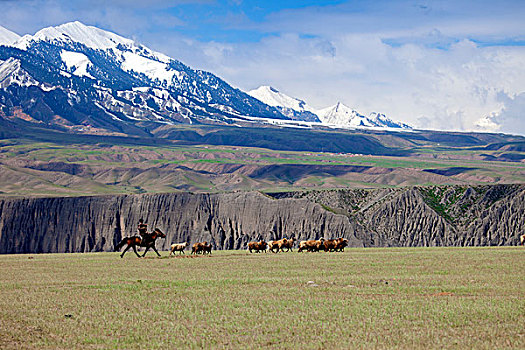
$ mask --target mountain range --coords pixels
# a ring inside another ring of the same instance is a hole
[[[363,127],[411,129],[409,125],[394,121],[384,115],[375,112],[371,113],[368,117],[363,115],[340,102],[333,106],[318,110],[310,106],[304,101],[287,95],[270,86],[262,86],[247,93],[265,103],[278,109],[285,115],[295,120],[299,120],[311,122],[318,122],[326,125],[338,127],[351,127],[356,128]]]
[[[151,129],[163,124],[257,124],[278,120],[284,123],[302,122],[314,126],[411,128],[407,125],[394,122],[382,114],[374,113],[366,117],[340,103],[327,109],[316,110],[308,106],[304,101],[287,96],[272,88],[265,86],[246,93],[232,86],[212,73],[193,69],[183,63],[119,35],[77,22],[71,22],[59,26],[45,28],[32,35],[20,36],[0,26],[0,118],[11,121],[21,119],[44,127],[76,132],[121,135],[147,135]]]

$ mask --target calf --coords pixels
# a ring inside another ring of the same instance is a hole
[[[174,244],[171,245],[170,253],[169,255],[171,256],[173,252],[173,255],[175,251],[178,251],[180,256],[181,253],[184,253],[184,249],[188,246],[188,243],[186,242],[182,243],[178,243]]]

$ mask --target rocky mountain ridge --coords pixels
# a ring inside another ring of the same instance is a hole
[[[411,129],[407,125],[395,122],[383,115],[376,113],[366,117],[356,112],[348,114],[342,104],[316,112],[302,100],[289,97],[269,87],[265,87],[246,93],[232,86],[212,73],[193,69],[177,60],[150,49],[132,40],[104,30],[78,22],[70,22],[58,26],[45,28],[32,35],[19,36],[0,26],[0,118],[9,121],[25,120],[42,127],[77,133],[107,135],[154,136],[151,130],[163,125],[194,124],[214,124],[242,126],[261,126],[274,125],[298,128],[378,128]]]
[[[231,124],[238,120],[248,121],[254,118],[289,119],[276,109],[267,105],[236,88],[211,73],[193,69],[176,60],[154,51],[131,40],[76,21],[55,27],[45,28],[33,35],[27,35],[10,44],[11,37],[6,36],[2,43],[8,46],[0,46],[0,71],[5,72],[1,80],[0,99],[1,118],[18,118],[22,112],[25,119],[41,125],[70,131],[118,133],[142,136],[148,133],[146,123],[151,122],[159,124],[218,122]]]
[[[192,242],[208,240],[217,249],[245,249],[247,242],[262,239],[267,240],[285,237],[294,237],[299,240],[345,236],[353,247],[416,246],[475,246],[516,245],[525,228],[525,185],[484,186],[443,186],[369,190],[334,190],[265,194],[257,192],[241,192],[217,194],[197,194],[185,193],[59,198],[0,198],[0,253],[35,253],[112,251],[114,246],[123,236],[135,234],[135,226],[139,218],[144,218],[152,228],[159,227],[167,234],[167,238],[157,244],[158,248],[167,249],[172,242]]]

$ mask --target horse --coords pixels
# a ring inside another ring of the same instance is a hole
[[[525,241],[525,234],[524,234],[520,236],[520,242],[522,246],[524,245]]]
[[[135,236],[127,237],[123,238],[119,244],[115,247],[115,251],[120,250],[123,246],[127,244],[127,246],[121,255],[121,259],[128,249],[132,248],[137,256],[141,257],[137,252],[136,247],[147,247],[142,257],[146,255],[147,251],[151,248],[156,252],[159,257],[161,256],[155,247],[155,242],[157,238],[165,238],[166,236],[160,229],[156,228],[153,232],[145,234],[142,239],[140,236]]]

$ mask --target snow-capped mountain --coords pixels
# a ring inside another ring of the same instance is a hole
[[[321,122],[317,116],[314,109],[307,105],[304,101],[287,95],[270,86],[261,86],[258,88],[250,91],[247,93],[270,106],[278,108],[283,114],[294,120],[299,120],[311,122]]]
[[[412,128],[405,124],[393,121],[384,115],[373,112],[367,117],[339,102],[336,105],[319,110],[316,110],[304,101],[297,98],[291,97],[269,86],[262,86],[247,93],[252,96],[269,105],[280,109],[283,114],[294,120],[299,120],[311,122],[319,122],[326,125],[342,127],[381,127],[409,129]]]
[[[16,36],[5,34],[4,46],[0,46],[0,114],[7,118],[16,115],[27,115],[26,120],[68,128],[82,125],[113,132],[129,133],[131,129],[145,129],[139,124],[148,122],[167,123],[190,123],[211,121],[229,123],[252,117],[278,119],[289,119],[278,110],[233,87],[211,73],[192,69],[178,61],[121,36],[76,21],[55,27],[44,28],[34,35]],[[10,33],[6,29],[1,33]]]
[[[341,103],[339,101],[336,105],[320,110],[317,113],[322,122],[325,124],[344,127],[364,127],[387,128],[391,128],[412,129],[409,125],[399,122],[395,122],[383,114],[372,112],[368,117],[361,114],[355,110]]]
[[[336,105],[320,110],[317,113],[322,122],[325,124],[344,127],[365,127],[388,128],[392,128],[411,129],[411,127],[406,124],[398,122],[394,122],[383,114],[372,112],[368,117],[361,114],[355,110],[341,103],[339,101]]]
[[[386,116],[386,115],[374,112],[373,112],[368,116],[369,120],[377,126],[381,127],[398,128],[408,129],[412,129],[413,128],[409,125],[401,122],[396,122]]]
[[[347,126],[355,127],[364,126],[369,127],[374,126],[368,118],[360,114],[356,111],[350,108],[339,102],[336,105],[319,110],[318,114],[321,120],[325,124]]]
[[[297,127],[327,124],[344,127],[382,127],[405,128],[404,124],[396,123],[381,114],[373,114],[368,118],[341,104],[318,111],[309,106],[302,100],[288,96],[269,86],[264,86],[246,93],[233,87],[212,73],[193,69],[178,61],[148,48],[132,40],[76,21],[53,27],[44,28],[33,35],[20,36],[0,26],[0,118],[14,120],[23,119],[43,126],[76,131],[147,135],[161,123],[237,123],[241,121],[253,123],[266,122]]]
[[[0,27],[0,45],[10,45],[20,39],[19,35],[6,29],[1,26]]]

